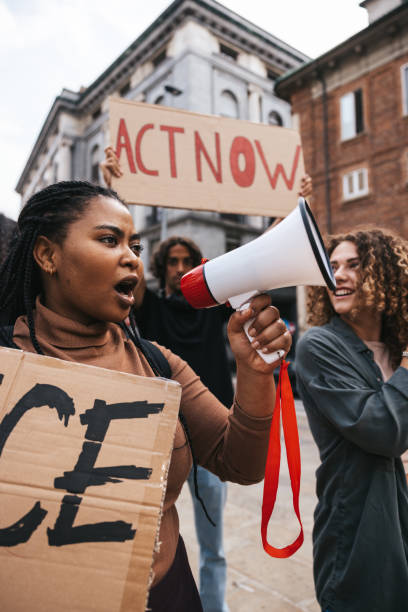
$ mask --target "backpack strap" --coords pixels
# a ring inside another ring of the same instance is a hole
[[[141,350],[155,373],[157,372],[159,376],[170,379],[172,376],[171,368],[167,360],[158,347],[149,341],[140,337],[139,334],[136,339],[127,326],[121,326],[126,335],[134,342],[135,346]],[[207,510],[204,502],[199,493],[197,475],[197,463],[189,430],[186,420],[180,408],[178,416],[186,436],[187,442],[189,446],[193,463],[193,476],[195,495],[201,506],[205,515],[211,524],[215,527],[216,523],[212,519]]]
[[[172,374],[169,362],[157,346],[147,340],[140,337],[136,340],[126,327],[121,326],[126,334],[143,353],[153,370],[157,372],[162,377],[171,379]],[[193,451],[191,439],[185,419],[180,410],[179,417],[186,435],[192,456],[193,460],[194,478],[195,494],[202,506],[204,512],[211,523],[215,525],[208,513],[206,509],[203,501],[198,492],[197,473],[197,466],[195,457]],[[17,349],[19,348],[13,341],[14,326],[4,326],[0,328],[0,346]]]
[[[4,327],[0,327],[0,346],[10,348],[18,349],[18,348],[13,341],[14,326],[2,326]]]
[[[168,361],[158,347],[151,342],[143,338],[140,338],[140,342],[142,347],[142,350],[148,361],[154,364],[156,369],[162,377],[170,379],[172,375],[171,369]]]

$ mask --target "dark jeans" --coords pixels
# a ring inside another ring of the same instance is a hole
[[[148,601],[147,608],[153,612],[203,612],[203,609],[195,581],[190,568],[184,543],[180,535],[174,560],[168,571],[159,583],[151,588]]]

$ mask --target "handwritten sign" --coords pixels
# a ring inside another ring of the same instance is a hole
[[[65,612],[76,610],[107,612],[145,611],[155,540],[158,528],[177,418],[181,388],[176,382],[130,375],[0,347],[0,609],[16,612]]]
[[[115,149],[124,172],[122,177],[113,181],[113,186],[128,203],[230,213],[271,216],[286,216],[297,204],[297,195],[304,169],[299,133],[294,130],[220,117],[203,115],[157,106],[110,98],[110,140]]]

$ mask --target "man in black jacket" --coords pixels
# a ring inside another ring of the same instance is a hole
[[[186,237],[174,236],[161,243],[152,258],[152,270],[160,284],[159,294],[147,289],[144,279],[139,282],[135,294],[135,314],[142,337],[156,341],[170,349],[187,361],[204,383],[225,406],[232,406],[233,390],[224,337],[224,325],[229,315],[229,309],[223,306],[210,309],[196,310],[187,303],[180,290],[180,281],[183,275],[201,262],[202,255],[197,245]],[[200,547],[200,594],[205,612],[228,612],[225,600],[226,578],[226,562],[223,549],[223,511],[227,493],[226,484],[213,474],[198,465],[197,472],[199,493],[209,514],[216,526],[211,525],[194,494],[193,473],[189,477],[188,482],[192,495],[197,535]]]

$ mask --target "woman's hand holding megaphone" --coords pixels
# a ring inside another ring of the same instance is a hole
[[[269,374],[279,365],[290,349],[292,341],[292,336],[281,319],[278,309],[271,305],[271,298],[266,294],[261,294],[252,298],[246,310],[237,310],[230,318],[228,325],[228,333],[230,344],[236,360],[238,367],[264,374]],[[267,355],[277,352],[277,358],[270,363],[266,362],[260,354]],[[248,338],[244,328],[248,321],[251,321],[248,332],[252,340],[252,345]]]

